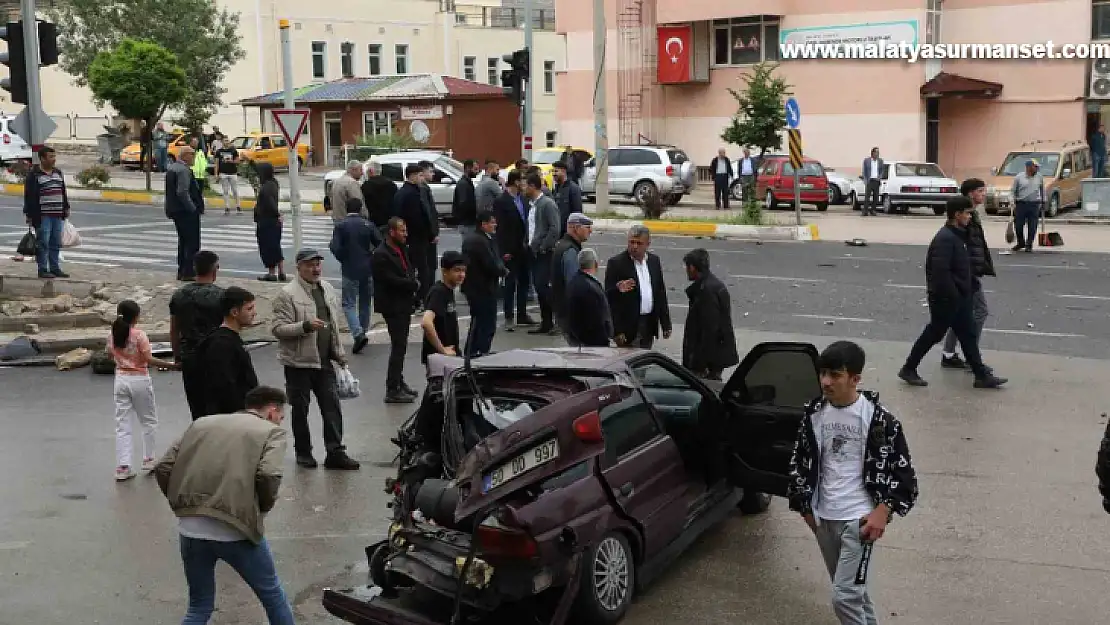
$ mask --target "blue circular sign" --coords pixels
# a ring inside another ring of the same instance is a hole
[[[786,121],[789,128],[796,129],[799,127],[801,114],[799,104],[795,98],[791,97],[786,101],[785,105]]]

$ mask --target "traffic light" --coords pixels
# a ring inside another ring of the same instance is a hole
[[[40,66],[49,66],[57,64],[59,56],[57,41],[57,26],[51,22],[39,21],[37,25],[39,44],[39,48]]]
[[[9,22],[4,26],[0,28],[0,39],[7,41],[7,52],[0,54],[0,63],[9,67],[9,77],[0,80],[0,87],[9,92],[13,103],[28,104],[27,64],[24,49],[24,35],[22,22]]]
[[[529,81],[530,71],[530,57],[528,48],[524,48],[503,56],[504,61],[512,68],[501,72],[501,84],[506,93],[519,105],[523,102],[524,96],[525,83]]]

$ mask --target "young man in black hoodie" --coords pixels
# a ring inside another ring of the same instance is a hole
[[[255,295],[241,287],[231,286],[225,289],[220,299],[220,304],[223,314],[223,323],[203,340],[199,350],[206,381],[207,408],[205,414],[227,414],[244,411],[246,394],[258,386],[258,381],[251,357],[246,350],[240,333],[246,327],[253,325],[255,318]]]

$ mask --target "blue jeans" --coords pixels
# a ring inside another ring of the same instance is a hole
[[[158,170],[164,172],[166,169],[168,157],[168,147],[154,147],[154,160]]]
[[[341,303],[352,337],[357,338],[361,337],[369,328],[371,320],[371,300],[373,293],[372,278],[357,279],[342,277]]]
[[[468,305],[470,310],[472,328],[470,338],[465,347],[466,352],[472,357],[478,357],[488,354],[492,348],[492,343],[496,332],[497,316],[497,295],[481,295],[476,297],[467,296]]]
[[[283,590],[275,568],[272,554],[264,538],[257,546],[250,541],[222,542],[180,536],[180,550],[189,591],[189,606],[182,625],[207,625],[215,604],[215,568],[217,561],[222,560],[232,567],[251,588],[262,603],[270,625],[294,625],[292,610]]]
[[[1092,177],[1097,178],[1103,177],[1107,159],[1106,154],[1092,153]]]
[[[42,217],[40,225],[36,229],[37,246],[36,251],[36,258],[39,272],[61,272],[59,255],[65,220],[60,217]]]

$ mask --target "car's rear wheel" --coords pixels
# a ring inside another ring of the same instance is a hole
[[[860,211],[861,207],[858,201],[858,199],[854,191],[854,190],[849,192],[848,203],[854,211]]]
[[[944,215],[946,212],[946,207],[942,206],[934,206],[933,211],[936,216]]]
[[[655,185],[651,182],[647,181],[640,181],[633,187],[633,199],[635,199],[637,203],[644,204],[650,195],[657,192]]]
[[[836,205],[841,204],[843,200],[843,196],[838,186],[834,184],[830,186],[829,191],[829,203]]]
[[[1055,217],[1058,215],[1060,208],[1060,198],[1058,193],[1054,193],[1051,197],[1046,210],[1046,217]]]
[[[818,203],[815,205],[818,212],[823,212],[827,211],[829,207],[829,203]]]
[[[738,201],[743,201],[743,186],[741,180],[738,179],[731,184],[730,189],[730,194],[733,200]]]
[[[892,203],[889,195],[884,195],[881,200],[882,205],[884,213],[888,214],[892,214],[895,212],[895,208]]]
[[[757,514],[765,512],[769,508],[771,501],[771,495],[752,490],[745,490],[738,507],[743,514]]]
[[[611,625],[620,621],[631,604],[635,586],[635,563],[628,540],[618,532],[608,532],[599,541],[583,554],[583,569],[575,607],[577,619],[571,622],[593,625]]]

